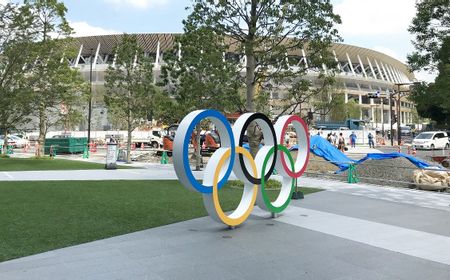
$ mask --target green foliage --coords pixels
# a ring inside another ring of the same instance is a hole
[[[288,0],[284,1],[256,0],[243,2],[235,0],[230,1],[194,0],[192,8],[192,12],[184,24],[199,29],[208,27],[216,34],[227,38],[227,49],[241,56],[245,56],[245,63],[246,111],[255,111],[254,99],[257,95],[256,92],[259,88],[286,82],[286,78],[302,76],[306,70],[299,68],[294,70],[290,67],[289,56],[299,56],[299,50],[305,49],[308,54],[312,68],[321,68],[323,61],[331,65],[333,61],[328,49],[332,41],[338,38],[337,30],[333,28],[333,23],[340,23],[340,18],[332,12],[332,6],[328,0],[322,1],[304,1]]]
[[[305,117],[310,112],[313,114],[326,115],[339,106],[344,107],[343,93],[341,91],[341,84],[334,77],[334,75],[321,73],[314,82],[310,80],[300,78],[300,79],[293,80],[291,85],[288,83],[284,85],[288,89],[286,94],[283,98],[283,102],[278,106],[281,110],[280,115],[298,113]]]
[[[77,114],[75,106],[82,96],[86,91],[86,84],[77,70],[70,67],[67,58],[76,56],[76,50],[72,47],[71,40],[69,37],[72,31],[66,18],[66,14],[67,10],[63,2],[56,0],[25,0],[24,3],[20,8],[22,13],[26,15],[28,19],[26,27],[33,35],[33,43],[30,47],[33,53],[33,61],[29,66],[27,73],[27,79],[28,87],[32,92],[31,100],[33,105],[33,109],[39,120],[39,137],[38,141],[41,148],[37,156],[42,156],[45,139],[45,135],[49,127],[58,123],[63,118],[67,118],[67,114],[61,114],[61,107],[67,108],[70,115],[72,113]]]
[[[126,128],[128,132],[127,155],[127,162],[131,162],[130,152],[131,150],[131,132],[144,120],[146,120],[147,116],[154,106],[154,97],[157,93],[157,89],[153,83],[154,78],[153,73],[153,62],[150,58],[145,56],[143,51],[139,45],[135,35],[124,34],[115,49],[116,57],[116,63],[114,67],[111,65],[107,70],[105,77],[106,94],[104,95],[104,99],[109,112],[117,118],[122,118],[126,124]]]
[[[443,44],[444,39],[450,35],[450,0],[426,0],[422,1],[416,1],[416,6],[417,12],[408,31],[416,36],[413,42],[416,51],[408,56],[408,63],[413,70],[426,69],[435,69],[439,61],[439,52]]]
[[[185,22],[185,33],[176,38],[176,48],[165,56],[165,60],[166,64],[162,68],[161,78],[166,92],[171,99],[163,99],[162,112],[159,112],[159,118],[164,118],[166,122],[170,119],[174,118],[179,120],[189,112],[194,110],[207,108],[214,109],[221,111],[229,111],[233,112],[239,109],[239,105],[241,101],[238,94],[238,89],[240,85],[239,78],[239,73],[235,64],[225,61],[223,56],[226,51],[226,45],[223,37],[217,35],[209,28],[205,27],[197,28]]]
[[[26,78],[27,68],[23,66],[30,64],[34,57],[32,51],[32,44],[31,40],[34,38],[32,32],[24,24],[29,22],[27,15],[22,12],[17,5],[9,3],[5,5],[0,5],[0,101],[0,130],[5,131],[9,131],[16,128],[20,125],[29,122],[28,116],[32,110],[30,101],[31,95],[27,83]]]
[[[282,186],[281,182],[273,179],[269,179],[266,184],[265,188],[268,190],[280,190],[281,186]],[[224,185],[233,188],[238,188],[242,189],[244,188],[244,184],[242,181],[238,180],[230,180]]]
[[[414,87],[411,94],[410,99],[414,101],[417,105],[417,111],[421,117],[429,118],[437,122],[438,126],[444,126],[450,129],[450,37],[446,37],[441,48],[437,55],[438,64],[437,67],[439,74],[434,83],[428,84],[423,83]]]
[[[357,104],[355,100],[349,100],[346,104],[345,102],[345,98],[344,94],[345,93],[339,92],[335,94],[333,94],[333,100],[332,104],[333,104],[330,111],[330,119],[333,121],[343,121],[350,118],[351,119],[359,119],[360,115],[360,108],[358,104]]]

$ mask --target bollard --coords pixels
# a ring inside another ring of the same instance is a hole
[[[348,171],[348,183],[358,183],[359,181],[358,177],[357,176],[356,167],[354,163],[350,164]]]
[[[51,145],[49,151],[49,155],[51,159],[53,159],[54,153],[53,149],[53,145]]]
[[[83,153],[83,157],[81,158],[85,159],[88,159],[89,157],[89,151],[88,147],[85,147]]]
[[[160,163],[163,164],[168,164],[168,156],[166,151],[163,151]]]

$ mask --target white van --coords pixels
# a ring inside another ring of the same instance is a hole
[[[420,149],[444,149],[442,148],[448,149],[450,145],[449,140],[449,139],[446,132],[440,131],[436,131],[438,132],[425,132],[421,133],[416,137],[414,139],[412,143],[413,147],[413,148]]]

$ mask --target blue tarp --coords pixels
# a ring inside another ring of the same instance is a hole
[[[356,162],[351,159],[332,145],[324,138],[318,135],[310,137],[310,151],[316,155],[322,157],[328,161],[338,166],[342,170],[344,170],[348,168],[350,164]]]
[[[339,167],[340,170],[336,172],[342,172],[348,169],[351,163],[358,164],[370,159],[373,160],[378,160],[391,159],[401,157],[408,159],[408,160],[419,168],[427,168],[431,167],[429,164],[414,157],[406,154],[400,153],[370,153],[365,157],[357,161],[351,159],[332,145],[325,139],[321,136],[315,135],[310,138],[310,151],[314,154],[321,157]],[[289,149],[292,150],[296,150],[299,148],[295,145]]]

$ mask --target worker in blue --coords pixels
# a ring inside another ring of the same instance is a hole
[[[374,148],[374,143],[373,136],[371,132],[369,132],[368,136],[369,148]]]
[[[354,134],[353,130],[350,136],[350,139],[351,147],[354,148],[356,147],[356,141],[357,137],[355,133]]]

